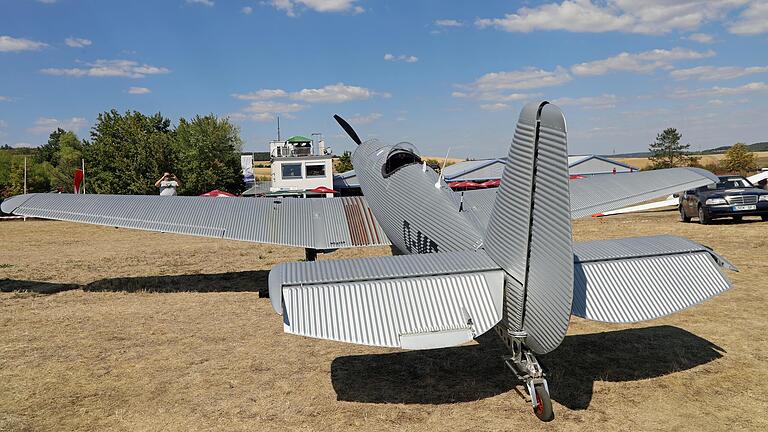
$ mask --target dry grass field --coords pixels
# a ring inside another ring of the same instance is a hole
[[[646,169],[650,164],[649,158],[612,158],[623,163],[642,169]],[[724,152],[723,154],[717,154],[697,155],[695,156],[700,157],[699,162],[702,166],[705,166],[723,160],[725,156]],[[758,166],[763,168],[768,167],[768,152],[754,152],[755,156],[755,160]]]
[[[539,423],[500,358],[505,351],[493,335],[481,337],[477,343],[449,349],[413,352],[365,347],[286,335],[264,292],[269,267],[280,261],[302,259],[303,250],[38,220],[0,223],[0,336],[0,431],[103,430],[159,431],[222,430],[367,430],[519,431],[524,430],[609,431],[666,430],[717,431],[768,429],[768,222],[719,222],[711,226],[677,223],[674,211],[576,221],[575,234],[578,240],[664,233],[683,235],[710,246],[733,261],[742,271],[730,274],[736,286],[724,295],[672,316],[634,325],[605,325],[574,318],[563,345],[542,360],[550,369],[550,384],[556,412],[554,423]],[[343,250],[320,258],[334,259],[389,253],[389,249]]]

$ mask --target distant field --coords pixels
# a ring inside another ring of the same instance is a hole
[[[650,164],[649,158],[612,158],[623,163],[642,169],[647,168]],[[726,156],[723,154],[711,154],[707,155],[696,155],[700,157],[700,164],[705,165],[721,160]],[[755,152],[755,156],[757,163],[760,168],[768,168],[768,152]]]
[[[575,221],[574,234],[578,240],[668,233],[686,236],[714,248],[740,268],[741,273],[728,273],[736,287],[723,295],[675,315],[634,325],[607,325],[573,318],[564,344],[542,360],[548,365],[556,416],[554,423],[539,424],[500,358],[506,352],[494,335],[480,337],[479,342],[456,348],[411,352],[330,342],[286,335],[265,294],[268,271],[275,263],[302,259],[300,249],[46,221],[0,222],[0,290],[64,291],[49,295],[15,292],[0,293],[0,431],[72,430],[257,431],[363,430],[368,431],[495,431],[518,430],[609,431],[687,430],[694,431],[768,431],[768,260],[768,223],[718,222],[710,226],[678,223],[674,211]],[[332,259],[389,254],[389,248],[342,250],[320,258]]]

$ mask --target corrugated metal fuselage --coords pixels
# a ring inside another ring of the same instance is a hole
[[[398,147],[387,145],[374,140],[362,143],[353,155],[353,163],[356,169],[362,190],[378,222],[394,246],[402,252],[407,254],[449,252],[479,249],[483,244],[482,226],[471,213],[460,212],[460,199],[446,184],[433,169],[420,163],[413,163],[402,166],[385,176],[384,169],[388,155]]]

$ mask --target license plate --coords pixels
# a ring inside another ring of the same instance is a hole
[[[732,208],[736,211],[743,211],[756,210],[756,205],[737,205]]]

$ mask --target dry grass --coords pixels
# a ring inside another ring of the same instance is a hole
[[[615,160],[641,169],[646,169],[650,164],[649,158],[614,158]],[[699,162],[700,165],[704,166],[723,160],[726,154],[709,154],[707,155],[697,155],[695,156],[700,157]],[[768,152],[754,152],[757,165],[760,167],[768,167]]]
[[[766,384],[768,377],[768,267],[764,256],[768,247],[768,223],[719,223],[710,227],[675,222],[675,213],[664,212],[576,222],[575,235],[579,240],[665,233],[684,235],[715,248],[743,270],[733,276],[735,288],[721,296],[673,316],[637,325],[606,325],[574,319],[564,345],[544,359],[549,368],[557,418],[552,424],[538,423],[499,358],[504,351],[494,337],[483,337],[478,344],[440,350],[409,352],[336,343],[282,334],[281,321],[259,290],[264,289],[268,269],[276,262],[303,258],[303,250],[45,221],[0,222],[0,289],[9,290],[63,291],[50,295],[14,292],[0,293],[0,430],[468,430],[768,430]],[[347,250],[320,257],[326,259],[359,256],[361,252]],[[387,249],[370,249],[361,253],[372,255],[389,253]]]

